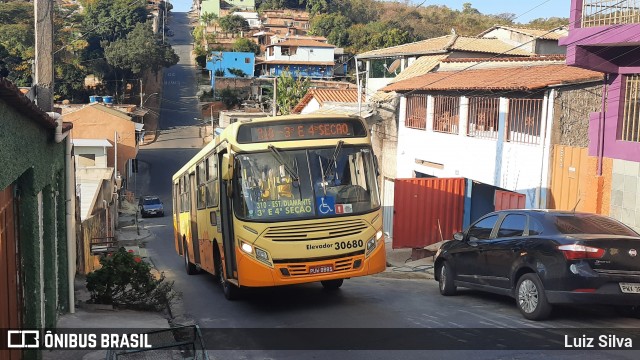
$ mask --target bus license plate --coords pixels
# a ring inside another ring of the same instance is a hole
[[[632,293],[636,294],[640,293],[640,283],[619,283],[620,288],[623,293]]]
[[[332,265],[317,265],[315,266],[311,266],[309,269],[309,274],[314,274],[329,273],[334,271],[334,270]]]

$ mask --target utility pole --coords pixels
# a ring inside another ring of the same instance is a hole
[[[48,113],[53,110],[54,73],[53,44],[53,9],[54,1],[50,0],[34,0],[35,27],[35,76],[34,81],[36,96],[36,105]]]
[[[143,82],[142,77],[139,80],[140,82],[140,108],[143,108],[144,103],[143,102],[144,95],[143,90]],[[141,75],[142,76],[142,73]]]
[[[165,26],[166,10],[167,6],[166,4],[166,0],[163,0],[163,5],[162,14],[163,12],[162,21],[162,30],[161,28],[162,34],[162,41],[164,45],[165,43]]]

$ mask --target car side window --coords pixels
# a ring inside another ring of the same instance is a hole
[[[468,239],[471,240],[485,240],[490,238],[493,229],[498,218],[498,215],[493,215],[483,219],[471,226],[467,233]]]
[[[525,215],[519,214],[509,214],[504,218],[498,231],[497,238],[518,237],[523,236],[525,230],[527,218]]]
[[[542,224],[537,220],[531,217],[530,216],[528,235],[531,236],[539,235],[543,233],[544,228]]]

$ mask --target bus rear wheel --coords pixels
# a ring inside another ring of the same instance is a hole
[[[197,269],[195,265],[189,261],[188,250],[186,240],[183,240],[183,252],[185,264],[185,269],[187,274],[189,275],[193,275],[197,274]]]
[[[336,279],[332,280],[320,281],[325,290],[335,290],[339,289],[342,285],[343,283],[343,279]]]
[[[219,260],[217,263],[217,268],[218,278],[220,282],[223,293],[226,299],[231,301],[239,299],[240,294],[240,289],[228,281],[224,272],[224,268],[223,261]]]

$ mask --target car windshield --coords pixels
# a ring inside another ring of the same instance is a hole
[[[144,199],[143,202],[144,205],[154,205],[159,204],[161,203],[159,199],[157,198],[150,198],[148,199]]]
[[[234,191],[234,207],[237,216],[242,219],[253,220],[276,221],[360,214],[380,207],[372,150],[366,147],[340,147],[307,149],[303,150],[278,150],[261,153],[237,155],[237,174],[236,191]]]
[[[555,224],[559,232],[563,234],[592,234],[609,235],[632,236],[638,236],[638,234],[624,225],[612,219],[603,216],[591,215],[586,216],[582,215],[564,215],[555,217]]]

